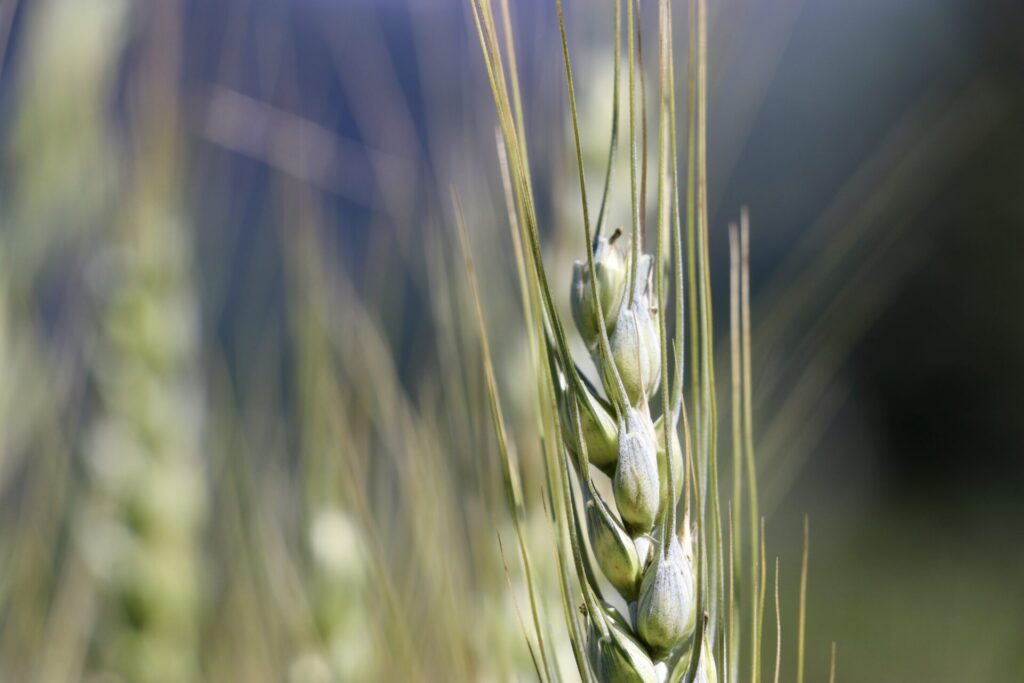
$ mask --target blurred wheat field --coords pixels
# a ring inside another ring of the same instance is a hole
[[[480,346],[448,192],[455,186],[463,202],[528,515],[524,521],[548,641],[565,672],[573,672],[547,506],[541,430],[531,407],[534,385],[495,145],[496,122],[468,3],[434,0],[181,0],[5,0],[0,12],[0,681],[504,681],[536,678],[522,623],[529,618],[529,590],[512,548],[516,539],[490,416]],[[711,2],[709,156],[713,289],[728,293],[726,220],[749,203],[753,222],[754,407],[759,467],[771,554],[781,558],[784,637],[795,631],[803,512],[812,527],[807,680],[828,680],[830,644],[838,642],[838,680],[1006,681],[1020,672],[1024,593],[1019,585],[1021,514],[1012,494],[940,507],[915,506],[917,488],[905,484],[882,505],[887,433],[850,359],[892,362],[870,353],[941,259],[940,242],[918,226],[957,212],[940,202],[1001,153],[1011,156],[982,186],[990,213],[960,211],[980,223],[1000,224],[998,200],[1013,189],[1022,96],[990,73],[953,63],[954,83],[872,118],[832,152],[842,163],[775,141],[772,133],[800,126],[811,137],[834,110],[778,123],[778,100],[822,85],[799,57],[825,49],[818,22],[845,16],[833,3],[785,2],[769,9],[743,0]],[[578,233],[578,202],[554,2],[512,3],[544,250],[556,291],[568,292]],[[608,14],[566,1],[588,178],[602,178],[610,128]],[[982,297],[1011,299],[1018,283],[1019,232],[996,233],[995,265],[968,251],[955,266],[966,311]],[[974,320],[972,340],[1003,329],[1007,382],[1023,375],[1011,354],[1024,334],[1009,304]],[[929,14],[938,44],[958,36],[953,9]],[[783,640],[782,680],[795,680],[795,641]],[[973,440],[956,472],[998,467],[969,459],[984,447]],[[629,222],[629,203],[619,198],[608,207],[612,224]],[[654,5],[639,4],[651,31],[647,58],[654,54]],[[784,185],[779,167],[803,164],[807,173]],[[1020,201],[1006,203],[1006,224],[1021,227]],[[716,373],[728,384],[727,331]],[[715,295],[716,320],[728,321],[728,297]],[[991,413],[1016,404],[1010,393],[992,399]],[[995,290],[969,291],[972,271]],[[891,382],[914,379],[901,360]],[[775,78],[790,78],[790,90],[775,95]],[[1019,483],[1013,464],[994,476]],[[768,617],[764,640],[774,645],[775,625]],[[1018,441],[1000,447],[1014,461]]]

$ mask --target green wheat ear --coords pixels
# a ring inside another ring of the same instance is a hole
[[[537,366],[538,414],[542,429],[548,495],[557,537],[563,608],[578,673],[586,681],[738,681],[743,622],[751,625],[748,646],[752,681],[759,681],[765,578],[763,518],[759,517],[750,397],[748,227],[733,235],[732,290],[734,480],[728,535],[722,520],[717,461],[718,418],[714,371],[706,159],[707,8],[705,0],[690,0],[685,209],[680,202],[671,3],[658,2],[658,65],[656,221],[654,253],[645,253],[646,177],[647,125],[639,2],[627,0],[625,10],[631,225],[628,255],[600,236],[609,195],[620,191],[611,180],[618,145],[619,71],[623,9],[618,0],[614,4],[613,128],[597,225],[592,231],[571,61],[561,0],[556,0],[581,200],[581,258],[574,266],[569,299],[573,322],[593,360],[605,395],[599,396],[572,358],[542,257],[507,4],[502,0],[506,50],[500,47],[490,0],[469,0],[500,122],[499,156],[507,186],[514,244],[527,247],[517,253],[520,288]],[[455,206],[474,297],[495,427],[501,444],[507,443],[464,224]],[[544,630],[535,623],[526,640],[538,643],[537,675],[544,681],[559,678],[543,654]],[[594,469],[609,476],[613,495],[608,500],[593,483]],[[522,514],[522,497],[514,485],[507,488],[514,517]],[[618,428],[613,439],[596,415],[606,409]],[[507,447],[501,451],[509,482],[516,482]],[[782,629],[776,629],[776,680],[779,674]],[[744,600],[738,587],[746,574],[752,589]],[[739,523],[744,499],[749,507],[749,526]],[[743,563],[743,537],[749,541],[749,570]],[[627,604],[629,617],[620,616],[612,603]],[[604,450],[617,440],[617,455],[609,459]],[[802,676],[803,617],[799,645]],[[745,468],[748,487],[740,485]]]
[[[201,355],[200,313],[193,275],[192,233],[184,219],[177,131],[174,59],[134,76],[156,84],[158,94],[139,97],[133,112],[142,150],[132,149],[130,181],[121,193],[116,219],[109,225],[96,260],[106,271],[96,287],[99,314],[91,366],[99,401],[86,444],[87,490],[77,528],[77,543],[100,597],[86,671],[146,683],[199,680],[201,673],[200,645],[203,562],[202,544],[208,509],[205,445],[206,400]],[[149,49],[170,49],[158,40]]]

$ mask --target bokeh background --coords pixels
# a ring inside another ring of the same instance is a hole
[[[0,681],[529,680],[531,670],[516,614],[523,609],[522,579],[500,552],[512,542],[448,193],[454,187],[466,209],[502,386],[520,455],[540,567],[554,607],[558,601],[543,511],[528,362],[494,138],[495,119],[468,3],[455,0],[3,0],[0,20]],[[808,679],[823,680],[834,641],[840,681],[1013,681],[1024,671],[1024,314],[1024,7],[1018,2],[951,0],[722,0],[710,2],[709,179],[717,338],[728,340],[728,226],[746,205],[751,213],[756,438],[770,554],[781,558],[784,678],[792,677],[802,517],[811,518]],[[582,242],[554,2],[511,2],[546,259],[562,292]],[[610,118],[611,3],[566,2],[590,182],[600,179]],[[611,211],[626,221],[626,173],[618,173]],[[676,53],[685,54],[685,10],[679,6]],[[655,12],[642,2],[651,36]]]

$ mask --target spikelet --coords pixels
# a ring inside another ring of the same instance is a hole
[[[611,239],[601,238],[594,252],[595,272],[597,277],[598,293],[606,326],[609,334],[614,331],[626,293],[629,271],[629,260],[624,257],[614,240],[620,233],[616,232]],[[594,353],[597,348],[601,322],[597,319],[590,284],[589,269],[585,261],[576,261],[573,267],[570,301],[572,314],[577,328],[587,347]]]
[[[653,527],[659,512],[659,488],[657,458],[654,429],[646,409],[629,408],[619,430],[619,457],[614,476],[613,483],[616,504],[626,526],[635,534],[649,532]]]
[[[612,516],[604,500],[590,500],[587,505],[587,524],[591,545],[598,564],[609,581],[627,600],[632,600],[636,597],[641,568],[640,560],[633,542],[626,532]]]
[[[617,427],[610,409],[600,397],[596,396],[588,385],[583,382],[583,390],[580,396],[580,414],[583,437],[589,462],[610,476],[614,471],[618,456],[619,444]],[[568,390],[560,394],[559,407],[563,437],[571,453],[575,455],[572,421],[568,406],[572,398],[572,392]]]
[[[609,340],[614,371],[610,364],[601,364],[603,380],[609,393],[614,393],[615,369],[620,377],[631,405],[638,405],[657,391],[661,376],[661,355],[656,308],[650,290],[651,256],[645,255],[640,258],[634,290],[628,303],[622,307],[612,335]]]
[[[695,623],[694,580],[692,570],[677,539],[673,535],[668,552],[658,552],[644,574],[637,609],[637,623],[638,633],[656,659],[662,659],[692,635]]]
[[[653,663],[644,648],[629,632],[626,626],[609,618],[606,622],[608,632],[604,636],[592,623],[588,636],[588,655],[590,662],[600,681],[604,683],[656,683],[658,680]]]

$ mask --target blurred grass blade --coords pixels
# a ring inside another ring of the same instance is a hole
[[[776,622],[776,647],[773,683],[779,683],[780,677],[781,653],[781,647],[782,633],[780,603],[779,590],[779,560],[776,556],[775,571],[774,594],[774,602]]]
[[[467,276],[472,295],[480,342],[483,352],[484,369],[491,415],[505,476],[507,497],[509,501],[525,577],[527,582],[536,639],[544,667],[544,680],[552,680],[552,665],[549,659],[541,622],[539,599],[535,588],[532,566],[526,542],[521,525],[524,514],[521,487],[518,477],[514,454],[510,446],[497,388],[490,348],[471,250],[466,232],[464,217],[457,195],[453,188],[452,199],[460,242],[464,257]]]

